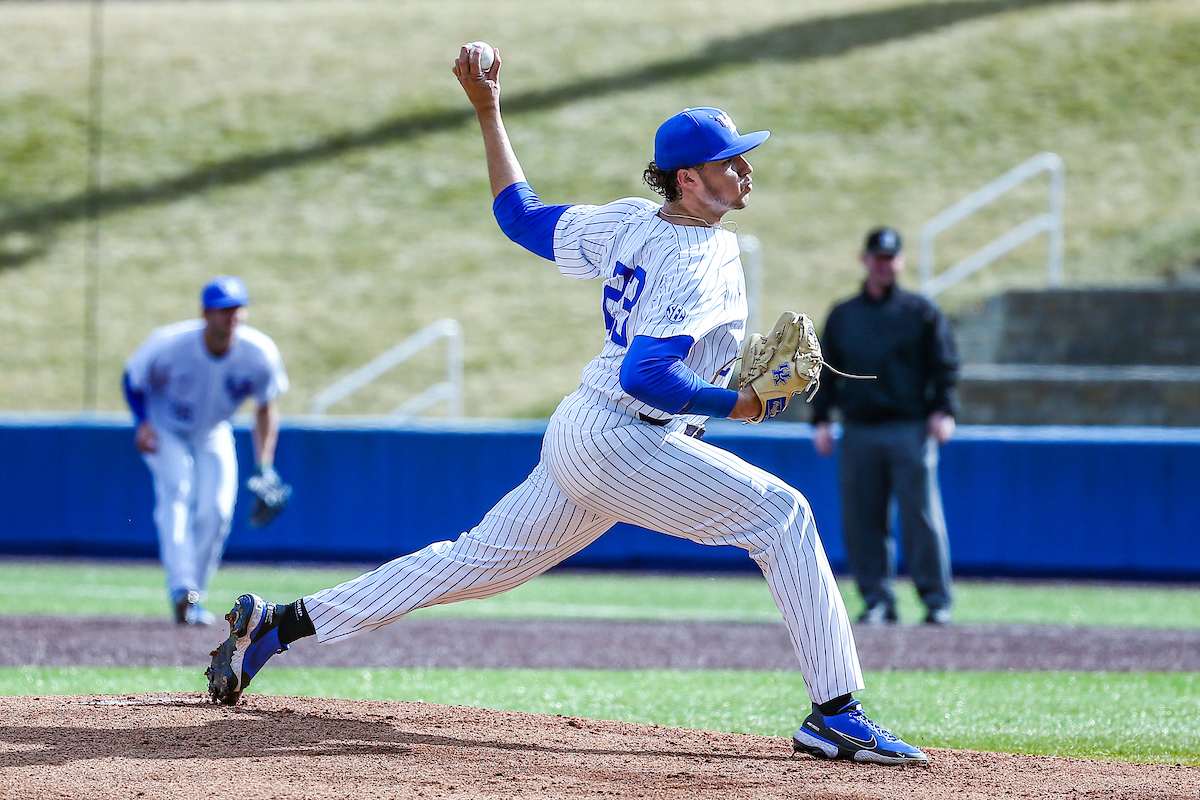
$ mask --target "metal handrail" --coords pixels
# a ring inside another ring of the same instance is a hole
[[[1042,152],[938,214],[923,225],[920,232],[919,252],[921,292],[929,297],[933,297],[1042,232],[1048,233],[1048,284],[1053,287],[1062,286],[1062,254],[1063,248],[1062,217],[1064,170],[1062,159],[1054,153]],[[933,240],[939,234],[1044,170],[1051,174],[1047,213],[1033,217],[1018,225],[937,276],[933,276],[934,262]]]
[[[324,414],[328,407],[359,390],[421,350],[440,339],[447,338],[447,380],[430,387],[391,411],[389,416],[399,419],[408,418],[441,400],[447,400],[447,416],[453,418],[461,417],[461,393],[463,366],[462,327],[454,319],[441,319],[429,325],[366,364],[315,395],[309,404],[309,412],[315,415]]]

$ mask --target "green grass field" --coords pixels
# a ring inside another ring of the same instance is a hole
[[[449,67],[460,43],[486,38],[503,52],[506,119],[530,180],[547,202],[601,202],[623,195],[650,196],[639,180],[657,124],[686,105],[722,105],[745,130],[768,128],[775,135],[754,154],[755,194],[737,222],[762,242],[765,274],[760,318],[768,325],[784,308],[806,311],[820,324],[832,301],[855,290],[861,269],[855,258],[864,230],[878,222],[899,226],[913,241],[921,223],[1037,152],[1056,151],[1066,160],[1066,279],[1069,286],[1149,282],[1191,270],[1200,247],[1199,49],[1200,6],[1192,0],[763,0],[731,10],[714,0],[522,0],[421,2],[368,0],[108,1],[103,4],[103,88],[94,307],[87,296],[89,3],[48,2],[0,4],[0,342],[0,410],[80,410],[92,347],[84,313],[94,309],[96,409],[122,410],[119,380],[123,361],[154,326],[195,315],[199,285],[222,271],[242,275],[256,301],[249,320],[278,341],[292,379],[282,412],[303,414],[315,393],[430,322],[450,316],[465,326],[467,416],[544,417],[577,383],[581,366],[596,353],[600,318],[596,286],[569,280],[503,238],[492,219],[479,131]],[[1045,181],[1039,179],[937,242],[942,267],[1045,206]],[[1043,285],[1044,242],[1035,240],[940,299],[953,312],[1005,288]],[[441,354],[432,350],[331,411],[338,413],[383,413],[439,377]]]
[[[868,672],[867,690],[859,694],[874,717],[919,745],[1134,761],[1200,765],[1200,678],[1194,673]],[[254,691],[271,694],[430,702],[768,735],[786,735],[800,721],[806,696],[799,672],[386,669],[268,669],[255,680]],[[626,575],[552,572],[496,598],[422,610],[415,614],[471,617],[771,621],[779,619],[761,579],[749,576]],[[1200,626],[1200,589],[1174,586],[1025,583],[959,581],[958,619],[962,622],[1193,628]],[[9,560],[0,562],[0,616],[15,614],[128,615],[166,614],[158,565]],[[0,695],[204,692],[202,664],[193,669],[0,668]],[[230,566],[218,573],[213,601],[251,589],[285,601],[357,575],[358,568],[289,568]],[[919,620],[917,604],[906,586],[901,617]],[[842,585],[852,611],[858,608],[850,587]]]
[[[497,597],[418,610],[417,616],[665,621],[691,620],[775,622],[780,619],[763,579],[753,572],[734,575],[618,574],[554,570]],[[956,621],[968,624],[1040,624],[1179,629],[1200,629],[1200,589],[1173,585],[959,580],[956,585]],[[120,616],[160,616],[168,613],[161,568],[156,563],[66,562],[35,560],[0,560],[0,615],[39,614]],[[363,567],[243,566],[225,565],[214,578],[209,606],[226,610],[242,592],[250,591],[283,603],[360,575]],[[898,595],[901,620],[919,622],[922,611],[911,587],[902,583]],[[851,582],[840,581],[844,601],[853,616],[862,608]]]

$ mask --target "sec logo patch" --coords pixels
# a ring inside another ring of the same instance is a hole
[[[686,310],[679,304],[673,304],[668,307],[666,312],[668,321],[675,323],[681,322],[686,318],[687,314]]]

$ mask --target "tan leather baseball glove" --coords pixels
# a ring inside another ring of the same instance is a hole
[[[811,320],[807,315],[784,311],[768,334],[753,333],[747,336],[739,357],[741,362],[738,382],[739,388],[752,387],[762,402],[762,412],[748,423],[760,423],[783,412],[794,395],[803,393],[811,389],[815,392],[823,363],[820,344]]]

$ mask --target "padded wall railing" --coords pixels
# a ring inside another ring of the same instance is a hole
[[[1195,546],[1200,503],[1200,429],[960,426],[957,437],[942,450],[942,485],[954,570],[961,575],[1193,580],[1200,578],[1200,549]],[[397,425],[378,418],[305,418],[284,419],[275,463],[295,490],[290,508],[266,529],[252,530],[244,519],[250,504],[243,488],[227,553],[228,560],[381,562],[469,530],[500,497],[523,480],[537,462],[545,421],[423,420]],[[132,445],[133,429],[127,414],[107,417],[0,415],[0,553],[51,556],[156,557],[150,475]],[[782,477],[806,494],[832,564],[844,569],[835,461],[816,456],[807,423],[783,423],[749,426],[721,421],[710,424],[708,440]],[[731,547],[710,547],[621,524],[567,562],[576,567],[624,569],[754,570],[746,553]],[[250,418],[236,418],[235,435],[241,465],[251,464]]]

